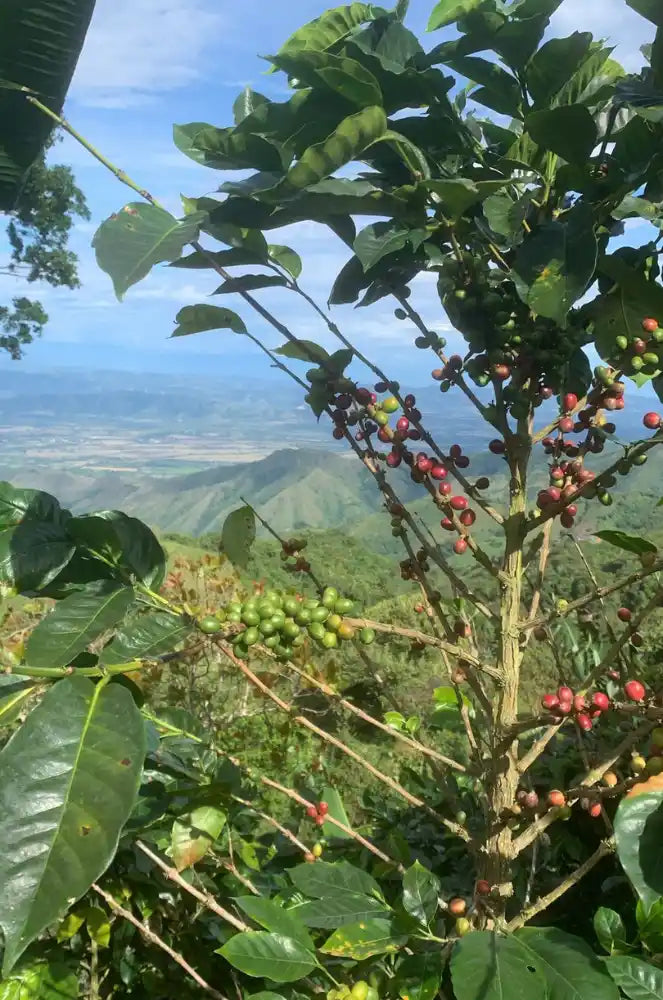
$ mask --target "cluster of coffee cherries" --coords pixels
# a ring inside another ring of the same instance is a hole
[[[197,624],[200,630],[209,635],[220,632],[224,623],[241,627],[233,639],[234,653],[241,658],[246,658],[251,647],[260,644],[273,652],[278,659],[287,660],[311,638],[324,649],[336,649],[342,642],[357,638],[364,646],[375,642],[375,631],[369,628],[356,629],[343,619],[354,607],[353,601],[340,595],[336,588],[327,587],[320,598],[307,598],[301,595],[274,590],[250,597],[243,602],[233,602],[226,609],[204,619]]]
[[[610,708],[611,702],[607,694],[601,691],[595,692],[589,701],[587,696],[575,693],[569,686],[561,685],[556,693],[545,694],[541,701],[542,707],[556,716],[562,718],[573,715],[579,728],[584,731],[590,731],[593,727],[595,720],[599,718],[601,714]]]
[[[630,374],[642,373],[646,375],[652,375],[662,366],[663,352],[663,332],[656,318],[646,316],[642,321],[642,335],[630,337],[624,334],[615,337],[615,351],[611,361],[622,370]]]
[[[327,1000],[379,1000],[379,995],[377,989],[364,980],[358,980],[351,987],[344,984],[337,985],[337,988],[329,990],[326,995]]]
[[[325,801],[321,801],[314,805],[307,806],[306,813],[307,817],[313,821],[319,827],[323,827],[329,812],[329,804]],[[322,842],[318,841],[313,846],[310,852],[305,855],[306,862],[313,862],[320,859],[324,850],[324,846]]]
[[[463,937],[472,930],[472,925],[467,915],[470,910],[467,900],[462,897],[454,897],[447,903],[448,911],[455,919],[455,931],[458,937]],[[488,881],[481,879],[475,883],[475,900],[489,897],[492,892],[492,887]]]

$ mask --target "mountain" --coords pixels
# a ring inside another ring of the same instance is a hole
[[[45,469],[25,468],[11,478],[18,485],[42,489],[54,494],[75,512],[104,508],[121,508],[163,531],[199,535],[220,530],[226,515],[240,504],[243,495],[277,531],[290,531],[302,528],[325,528],[350,523],[365,516],[376,500],[376,487],[358,461],[331,453],[306,449],[282,449],[262,460],[221,466],[188,475],[157,478],[148,476],[130,478],[121,474],[107,473],[99,476]]]

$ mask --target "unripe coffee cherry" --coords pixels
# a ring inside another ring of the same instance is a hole
[[[624,690],[626,695],[629,700],[637,702],[644,700],[646,692],[644,685],[639,680],[630,680],[625,685]]]
[[[611,771],[607,771],[603,776],[602,780],[604,784],[608,787],[615,787],[618,783],[618,778],[616,774]]]
[[[316,859],[321,857],[323,852],[323,848],[322,844],[318,842],[313,847],[311,852]]]
[[[466,917],[462,917],[457,920],[455,926],[456,932],[459,937],[462,937],[469,933],[472,929],[470,921]]]

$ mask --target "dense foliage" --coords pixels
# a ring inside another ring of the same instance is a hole
[[[658,27],[641,75],[630,77],[588,33],[541,42],[558,0],[439,0],[428,27],[458,26],[459,36],[426,52],[403,22],[409,5],[401,0],[392,12],[358,2],[332,10],[300,29],[270,61],[295,92],[280,104],[248,90],[236,101],[234,126],[176,125],[175,144],[199,163],[254,174],[221,186],[222,199],[186,199],[180,221],[147,196],[106,220],[95,237],[97,257],[120,297],[158,262],[211,270],[224,280],[215,293],[237,295],[286,341],[273,353],[250,329],[249,316],[205,303],[179,311],[174,337],[218,329],[245,336],[300,387],[313,412],[361,460],[402,550],[399,587],[368,607],[325,555],[316,561],[306,538],[283,538],[242,498],[193,580],[186,560],[168,567],[164,550],[145,524],[112,510],[74,517],[47,493],[0,487],[0,578],[9,595],[53,602],[51,610],[4,650],[0,713],[15,730],[0,755],[0,883],[4,995],[119,997],[226,996],[285,998],[456,1000],[613,1000],[663,996],[662,933],[663,711],[655,616],[663,601],[657,543],[614,526],[597,533],[615,561],[600,564],[574,531],[581,508],[612,505],[620,476],[629,484],[663,437],[661,415],[647,412],[640,441],[622,442],[617,417],[639,386],[661,387],[663,340],[658,227],[661,174],[663,43],[659,9],[647,0],[628,2]],[[368,306],[391,295],[404,331],[435,358],[431,376],[444,394],[464,393],[491,430],[490,451],[504,460],[505,476],[497,495],[458,442],[434,440],[412,394],[355,347],[299,282],[303,261],[264,234],[299,220],[326,225],[348,248],[349,260],[334,282],[329,302]],[[334,354],[293,332],[253,294],[274,286],[301,298],[340,344]],[[416,304],[419,274],[433,274],[442,305],[468,345],[454,356]],[[441,523],[434,533],[397,491],[403,467]],[[421,711],[393,702],[385,665],[409,671]],[[281,564],[275,587],[254,543],[259,525],[273,535]],[[614,244],[629,217],[653,223],[652,239],[637,247]],[[417,682],[424,670],[438,673],[425,701]],[[547,426],[539,408],[554,397],[558,410]],[[370,377],[372,388],[345,374],[351,365]],[[535,663],[551,682],[532,691]],[[378,740],[391,742],[394,756],[381,755]],[[545,455],[545,481],[531,471]]]

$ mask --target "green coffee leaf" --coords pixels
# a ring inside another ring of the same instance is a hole
[[[173,825],[171,840],[171,853],[177,870],[181,871],[194,865],[206,855],[222,832],[226,822],[226,813],[212,806],[201,806],[185,816],[175,821]]]
[[[229,329],[236,333],[246,333],[246,327],[241,318],[232,310],[205,304],[183,307],[176,316],[177,327],[170,336],[174,338],[217,329]]]
[[[458,941],[453,951],[451,961],[451,974],[456,1000],[549,1000],[543,963],[525,949],[515,937],[505,937],[489,931],[472,932]]]
[[[590,946],[582,939],[553,927],[547,928],[524,928],[514,935],[525,952],[528,965],[535,965],[544,975],[548,987],[541,998],[561,997],[565,1000],[618,1000],[617,991],[607,974],[605,963],[596,956]]]
[[[607,907],[600,907],[594,916],[594,930],[602,948],[610,954],[617,952],[630,950],[623,921],[617,912]]]
[[[196,240],[202,223],[206,217],[205,213],[197,212],[179,220],[163,209],[149,203],[135,202],[127,205],[103,223],[96,232],[93,242],[98,266],[111,276],[117,297],[121,300],[130,287],[144,278],[157,263],[174,260],[180,256],[186,244]]]
[[[438,903],[437,899],[440,888],[439,879],[416,860],[413,865],[406,871],[403,877],[403,905],[407,912],[422,924],[429,924],[436,912]]]
[[[74,593],[57,603],[53,611],[42,619],[29,636],[25,651],[26,662],[35,667],[53,667],[66,666],[93,641],[122,619],[134,600],[133,588],[119,585],[112,581],[99,581],[88,584],[80,591]]]
[[[318,965],[314,953],[299,941],[284,935],[260,931],[250,931],[235,935],[218,951],[230,964],[249,976],[268,979],[274,982],[293,982],[309,974]]]
[[[245,505],[229,514],[223,523],[221,545],[222,550],[233,565],[244,568],[247,564],[252,546],[256,536],[256,522],[255,515],[251,507]]]
[[[0,842],[13,845],[30,840],[32,851],[0,851],[0,920],[5,936],[3,975],[7,975],[26,948],[76,900],[80,898],[107,867],[114,855],[121,829],[131,813],[137,793],[145,751],[145,731],[143,720],[128,691],[120,684],[96,685],[81,676],[70,676],[53,686],[0,753]],[[59,766],[44,773],[44,761],[57,760]]]
[[[649,909],[663,894],[663,868],[660,863],[660,847],[663,836],[663,792],[650,791],[621,801],[615,819],[615,838],[620,862],[644,905]]]
[[[560,326],[565,327],[570,309],[586,291],[594,275],[598,252],[598,245],[593,226],[593,214],[590,206],[580,203],[558,220],[541,225],[526,237],[518,249],[513,267],[513,275],[518,295],[534,312],[556,321]]]
[[[639,959],[625,956],[615,956],[607,961],[606,966],[616,985],[630,1000],[663,1000],[663,970]]]
[[[485,0],[439,0],[430,16],[427,27],[427,31],[433,31],[452,23],[463,17],[473,10],[481,7]]]
[[[341,167],[353,160],[377,139],[384,134],[387,128],[387,120],[384,110],[378,106],[369,106],[358,113],[343,120],[331,134],[321,143],[311,146],[303,152],[297,163],[288,171],[287,181],[290,186],[298,189],[305,188],[328,177]]]
[[[390,954],[396,952],[407,943],[408,936],[395,932],[390,921],[377,918],[372,918],[356,923],[342,926],[331,935],[320,948],[323,953],[345,958],[351,958],[357,961],[362,961],[378,954]]]
[[[646,553],[656,553],[658,550],[655,544],[645,539],[627,533],[617,529],[605,529],[595,533],[595,536],[608,543],[622,550],[640,555]]]
[[[275,932],[298,941],[311,951],[315,951],[315,946],[305,925],[302,921],[297,908],[287,910],[277,902],[263,897],[249,896],[245,897],[237,897],[234,902],[253,920],[269,931]]]

